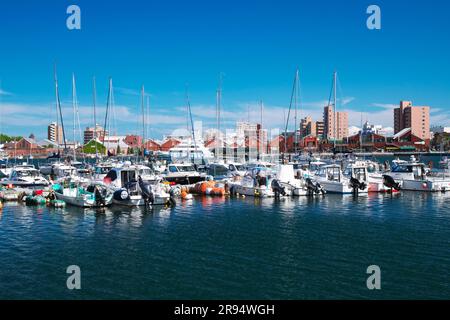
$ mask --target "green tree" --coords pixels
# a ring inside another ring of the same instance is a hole
[[[102,144],[94,140],[91,140],[91,141],[84,145],[83,148],[83,153],[88,154],[95,154],[97,149],[97,151],[98,153],[103,154],[106,152],[106,147]]]

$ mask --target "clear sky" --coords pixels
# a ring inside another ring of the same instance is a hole
[[[140,105],[138,92],[142,83],[150,95],[151,133],[157,138],[177,127],[184,127],[186,122],[184,90],[188,82],[195,120],[203,120],[205,126],[214,124],[216,95],[219,73],[223,73],[223,126],[232,127],[237,119],[247,120],[250,109],[250,120],[259,121],[258,100],[264,100],[264,125],[274,127],[283,125],[283,114],[288,106],[296,66],[300,69],[301,93],[301,116],[309,114],[318,120],[328,99],[333,71],[337,69],[339,76],[339,109],[350,111],[350,125],[360,125],[361,117],[377,124],[392,126],[392,108],[402,100],[412,100],[415,105],[430,105],[432,109],[432,124],[450,125],[450,2],[443,0],[414,1],[398,0],[292,1],[276,0],[140,1],[47,0],[33,1],[0,1],[0,55],[1,103],[0,120],[2,131],[12,134],[35,134],[42,139],[46,136],[46,124],[55,119],[53,64],[57,63],[61,97],[66,123],[71,127],[71,74],[75,72],[82,127],[92,124],[92,77],[96,76],[99,119],[104,116],[108,79],[112,76],[114,84],[118,132],[138,132]],[[368,30],[366,9],[371,3],[381,7],[382,30]],[[67,30],[67,6],[77,4],[81,9],[81,30]]]

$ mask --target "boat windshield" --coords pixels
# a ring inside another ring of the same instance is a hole
[[[151,170],[147,168],[145,169],[139,169],[139,175],[144,176],[148,176],[152,174]]]
[[[103,167],[96,167],[95,169],[95,173],[98,174],[106,174],[113,168],[111,167],[105,167],[101,166]]]
[[[192,166],[179,166],[178,169],[179,172],[190,172],[195,171],[194,167]]]
[[[409,172],[407,173],[413,172],[413,168],[412,166],[402,165],[397,165],[392,168],[392,172],[399,172],[397,173],[405,172]]]
[[[241,171],[245,171],[245,167],[244,165],[236,164],[238,165],[234,164],[236,165],[231,165],[230,168],[230,170]]]
[[[16,172],[18,177],[37,177],[39,176],[39,172],[34,170],[26,170],[22,171],[18,171]]]

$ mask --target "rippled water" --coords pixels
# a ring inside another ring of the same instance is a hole
[[[0,214],[0,298],[65,299],[109,298],[118,299],[230,299],[401,298],[450,298],[450,194],[403,193],[396,195],[371,195],[358,197],[334,195],[313,199],[304,198],[279,200],[197,198],[189,203],[180,203],[175,208],[149,212],[142,209],[112,208],[103,213],[72,208],[60,209],[26,207],[18,204],[7,204]],[[366,268],[373,264],[381,266],[382,291],[369,291],[366,287]],[[82,290],[69,291],[66,287],[66,268],[70,265],[77,265],[81,267]]]

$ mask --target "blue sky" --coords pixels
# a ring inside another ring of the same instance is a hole
[[[269,127],[283,127],[283,114],[289,104],[292,83],[296,67],[300,69],[301,93],[301,115],[311,114],[316,120],[321,116],[324,102],[328,99],[333,71],[338,70],[340,87],[340,109],[350,111],[350,125],[359,125],[361,117],[386,126],[392,126],[392,108],[402,100],[412,100],[415,105],[430,105],[432,109],[432,124],[450,125],[450,43],[450,4],[445,0],[411,1],[402,0],[379,1],[352,0],[340,1],[255,1],[213,1],[150,1],[19,0],[0,3],[0,28],[1,130],[8,133],[27,135],[32,132],[42,139],[46,135],[46,124],[55,118],[53,63],[57,62],[61,96],[66,124],[71,127],[71,74],[76,75],[82,127],[92,124],[92,77],[96,76],[99,119],[103,117],[109,75],[114,80],[118,132],[140,132],[138,125],[140,109],[138,91],[143,83],[150,94],[151,114],[150,122],[151,132],[157,138],[175,128],[186,126],[184,90],[188,82],[195,120],[202,120],[205,127],[214,124],[215,96],[219,74],[223,72],[223,119],[225,126],[232,127],[236,120],[247,119],[249,108],[251,120],[259,120],[258,101],[262,99],[265,105],[264,122]],[[381,7],[382,30],[366,29],[366,8],[373,3]],[[68,30],[66,26],[66,8],[75,3],[81,8],[81,30]]]

